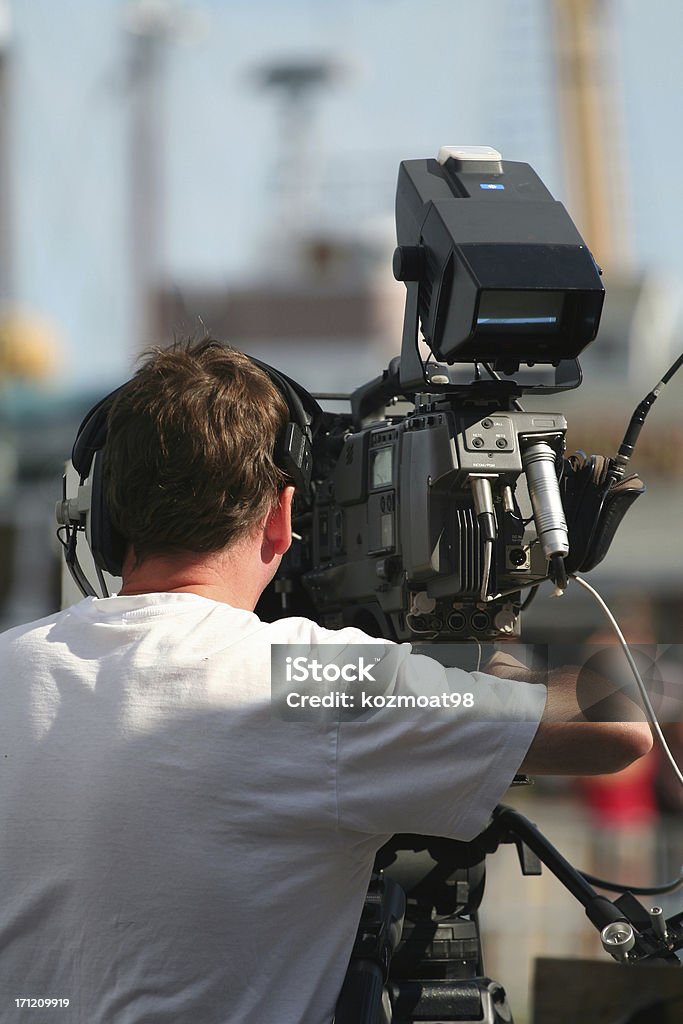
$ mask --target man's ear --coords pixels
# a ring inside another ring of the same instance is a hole
[[[267,517],[265,527],[265,536],[276,554],[283,555],[289,548],[292,541],[292,529],[291,524],[292,506],[295,490],[294,486],[288,485],[280,492],[277,506]]]

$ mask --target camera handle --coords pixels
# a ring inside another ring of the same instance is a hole
[[[542,862],[583,906],[591,923],[600,930],[603,947],[616,960],[627,965],[654,959],[671,966],[682,966],[676,951],[683,948],[683,913],[665,920],[659,907],[648,910],[628,891],[613,902],[598,893],[531,822],[512,807],[497,806],[486,829],[470,843],[423,836],[397,836],[378,853],[373,881],[337,1010],[334,1024],[405,1024],[432,1019],[442,1021],[476,1021],[480,1024],[508,1024],[513,1020],[501,985],[484,976],[476,912],[483,896],[485,858],[502,844],[515,844],[523,874],[539,874]],[[409,935],[401,941],[401,899],[395,888],[404,889],[409,898],[406,919]],[[368,922],[374,921],[379,942],[369,941]],[[430,869],[424,871],[424,854],[429,857]],[[381,888],[387,887],[388,896],[383,902]]]
[[[655,959],[676,966],[682,965],[675,951],[683,949],[683,913],[664,921],[658,907],[649,911],[628,891],[613,902],[603,896],[598,895],[582,874],[570,863],[528,819],[512,808],[500,804],[494,811],[490,825],[474,842],[486,852],[494,852],[501,843],[516,843],[519,852],[521,844],[529,849],[555,876],[584,907],[587,917],[600,932],[603,947],[616,960],[629,964]]]

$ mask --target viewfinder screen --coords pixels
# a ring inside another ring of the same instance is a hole
[[[370,450],[370,483],[373,488],[392,485],[392,451],[391,447],[383,447]]]
[[[563,310],[565,294],[559,291],[523,291],[483,290],[480,297],[476,323],[478,330],[500,332],[509,331],[515,333],[559,331]]]

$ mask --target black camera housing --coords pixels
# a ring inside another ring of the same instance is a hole
[[[605,293],[597,265],[563,205],[555,200],[529,164],[492,159],[460,159],[445,147],[438,159],[408,160],[400,164],[396,200],[397,250],[394,260],[394,275],[400,280],[419,283],[419,313],[422,335],[435,357],[447,363],[485,361],[506,373],[520,364],[557,363],[574,358],[596,337]]]

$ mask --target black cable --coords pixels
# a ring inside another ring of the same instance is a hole
[[[72,577],[77,587],[85,597],[97,595],[80,565],[76,552],[77,534],[77,528],[64,525],[56,531],[57,539],[63,547],[65,552],[65,561]],[[66,540],[60,535],[64,533]]]
[[[565,590],[568,583],[568,579],[563,555],[557,553],[553,553],[550,559],[553,576],[553,581],[560,590]]]
[[[673,376],[683,364],[683,352],[660,380],[652,391],[646,395],[634,412],[616,456],[609,470],[607,480],[611,486],[622,479],[645,420],[651,408],[663,389]]]
[[[683,364],[683,353],[682,353],[662,378],[662,383],[664,384],[668,383],[673,376]]]
[[[110,596],[107,584],[102,569],[96,565],[96,573],[102,592],[102,597],[106,598]]]
[[[683,874],[679,875],[676,879],[657,886],[649,887],[622,885],[600,879],[586,872],[580,871],[584,879],[592,885],[608,891],[621,893],[628,891],[636,895],[661,895],[673,892],[683,885]]]

